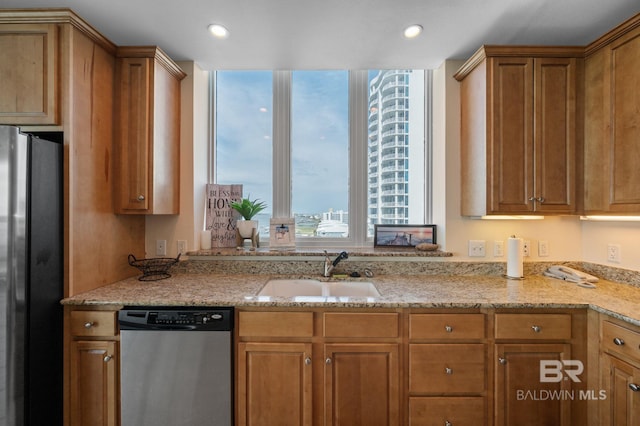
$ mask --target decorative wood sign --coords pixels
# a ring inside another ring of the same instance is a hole
[[[227,185],[211,184],[207,184],[206,188],[205,221],[205,230],[211,230],[211,247],[236,247],[236,223],[240,214],[229,205],[233,202],[242,200],[242,196],[243,188],[242,184]]]

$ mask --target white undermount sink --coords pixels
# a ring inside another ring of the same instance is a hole
[[[271,279],[260,291],[257,296],[284,297],[306,297],[310,296],[331,297],[380,297],[380,294],[376,288],[371,282],[353,281],[330,281],[326,282],[313,279],[302,279]]]

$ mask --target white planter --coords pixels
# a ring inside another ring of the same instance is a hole
[[[252,238],[252,228],[257,230],[258,224],[258,220],[238,220],[237,223],[237,228],[242,238]]]

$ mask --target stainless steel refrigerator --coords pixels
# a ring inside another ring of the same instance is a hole
[[[17,127],[0,126],[0,425],[11,426],[62,425],[62,308],[59,302],[63,296],[63,175],[62,144],[21,133]]]

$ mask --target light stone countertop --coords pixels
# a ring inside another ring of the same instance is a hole
[[[590,308],[640,326],[640,287],[603,280],[598,281],[596,289],[581,288],[575,284],[538,275],[525,276],[523,280],[508,279],[498,275],[382,275],[357,280],[372,282],[381,294],[380,298],[307,297],[303,298],[261,297],[255,296],[268,280],[274,278],[299,278],[299,275],[196,273],[180,273],[160,281],[142,282],[134,277],[62,300],[62,304],[73,305],[202,306],[314,307],[388,308]],[[305,276],[309,278],[322,279],[318,276]]]

